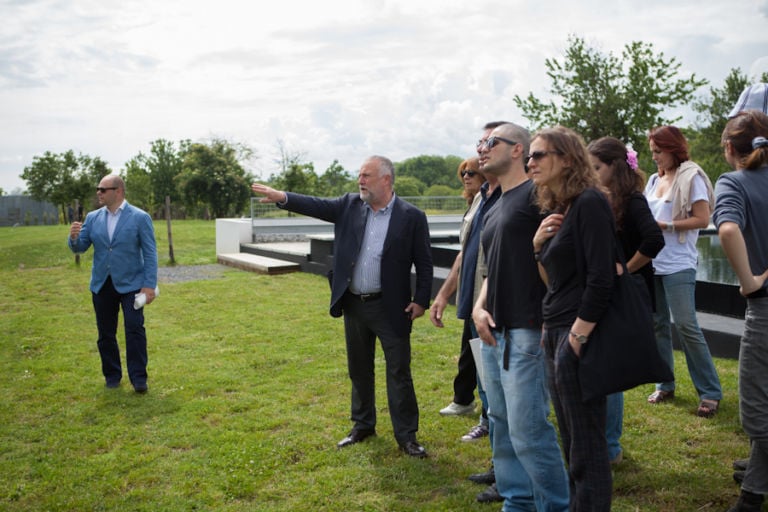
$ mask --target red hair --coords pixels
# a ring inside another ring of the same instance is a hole
[[[670,153],[673,158],[675,169],[690,158],[688,151],[688,142],[681,130],[674,126],[661,126],[652,129],[649,134],[649,141],[652,141],[661,151]]]

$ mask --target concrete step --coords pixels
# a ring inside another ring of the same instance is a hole
[[[246,253],[231,253],[227,254],[217,254],[217,261],[221,264],[259,273],[273,275],[300,271],[300,266],[298,263]]]

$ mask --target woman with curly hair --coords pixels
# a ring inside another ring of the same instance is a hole
[[[624,143],[613,137],[603,137],[590,143],[588,147],[591,163],[597,174],[602,185],[607,188],[616,224],[617,236],[630,272],[639,274],[645,279],[652,302],[654,293],[652,260],[664,246],[664,237],[649,208],[648,203],[643,194],[645,184],[644,173],[638,169],[637,155],[633,150],[628,150]],[[624,403],[623,392],[607,396],[607,434],[609,457],[612,463],[619,463],[622,459],[622,450],[620,440],[623,428],[623,415]]]
[[[570,511],[609,511],[611,505],[612,479],[606,437],[606,397],[583,401],[578,375],[580,351],[612,298],[614,285],[616,240],[611,207],[592,167],[583,139],[572,130],[559,126],[540,131],[532,140],[528,160],[529,176],[536,185],[539,208],[547,214],[533,237],[533,250],[539,265],[539,273],[548,287],[542,306],[544,325],[542,337],[547,359],[550,392],[557,418],[569,477]]]

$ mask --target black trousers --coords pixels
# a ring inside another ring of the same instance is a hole
[[[454,393],[453,402],[462,405],[468,405],[474,401],[474,392],[477,386],[477,372],[474,359],[469,342],[472,336],[471,329],[471,319],[464,319],[464,326],[461,339],[460,354],[458,362],[458,371],[453,383]]]
[[[566,465],[568,469],[570,493],[570,512],[592,512],[611,511],[612,479],[606,437],[606,398],[593,399],[587,402],[582,401],[578,373],[579,360],[571,348],[568,340],[569,328],[546,328],[543,335],[551,397],[558,422]]]
[[[144,322],[143,308],[135,311],[133,304],[137,290],[121,295],[114,287],[110,276],[97,294],[92,294],[98,332],[97,346],[100,354],[103,374],[108,384],[118,384],[122,377],[122,372],[120,352],[116,337],[120,307],[123,311],[124,327],[126,346],[127,371],[133,386],[147,384],[147,343]]]
[[[348,293],[343,299],[344,320],[347,351],[348,370],[352,385],[351,398],[351,419],[357,429],[374,430],[377,420],[375,398],[375,343],[378,336],[385,356],[388,406],[395,437],[399,444],[415,440],[418,429],[419,413],[410,367],[411,358],[410,335],[402,336],[395,333],[386,319],[384,301],[380,299],[363,302]]]

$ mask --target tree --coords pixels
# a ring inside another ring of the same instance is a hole
[[[463,160],[459,157],[450,155],[446,157],[431,155],[420,155],[395,164],[395,170],[397,178],[409,176],[416,178],[428,187],[434,185],[445,185],[452,187],[456,181],[456,171],[458,167]]]
[[[208,144],[198,143],[191,143],[184,156],[181,173],[176,179],[183,193],[185,203],[192,208],[202,206],[216,218],[242,214],[250,196],[250,187],[253,177],[245,171],[237,158],[242,156],[245,146],[239,145],[220,139],[215,139]]]
[[[112,173],[107,164],[98,157],[92,157],[81,154],[77,155],[71,150],[57,155],[47,150],[42,156],[35,156],[31,165],[26,167],[20,176],[26,181],[30,196],[37,200],[50,202],[60,207],[64,218],[66,218],[66,206],[77,200],[86,207],[96,207],[94,191],[95,187],[103,176]]]
[[[654,54],[652,45],[640,42],[633,42],[625,46],[620,59],[611,53],[605,54],[586,45],[584,39],[569,35],[569,45],[562,63],[555,59],[546,59],[547,74],[553,82],[549,92],[558,101],[543,102],[531,93],[524,99],[516,95],[513,101],[536,129],[559,124],[574,129],[588,141],[604,136],[613,136],[631,145],[637,151],[647,150],[646,133],[651,127],[678,122],[681,117],[667,118],[662,113],[688,102],[699,87],[707,84],[706,80],[696,78],[695,74],[682,78],[678,77],[681,64],[673,57],[666,60],[663,53]]]
[[[280,168],[279,174],[272,174],[269,179],[270,184],[277,189],[310,195],[318,195],[319,179],[314,170],[314,164],[310,162],[304,162],[304,154],[297,152],[290,152],[279,139],[278,143],[280,154],[280,158],[277,162]]]
[[[148,212],[152,212],[155,208],[155,202],[150,175],[143,160],[143,155],[140,154],[127,162],[123,171],[127,195],[133,205],[138,207]]]
[[[425,184],[418,179],[412,176],[402,176],[398,177],[397,174],[394,184],[394,189],[396,194],[401,197],[410,197],[421,196],[426,188]]]
[[[317,195],[323,197],[335,197],[356,189],[355,179],[338,163],[338,160],[334,160],[326,170],[319,178],[317,186]]]
[[[692,108],[699,113],[695,128],[684,130],[688,139],[691,158],[701,166],[714,184],[721,174],[731,170],[730,165],[725,161],[721,144],[721,136],[727,122],[727,117],[745,87],[751,83],[748,77],[737,68],[733,68],[725,79],[723,88],[710,88],[708,96],[701,97],[693,103]],[[757,81],[768,82],[768,73],[764,73]]]

